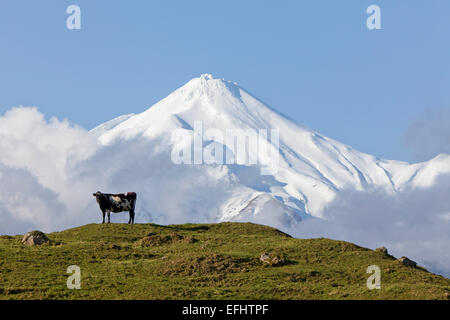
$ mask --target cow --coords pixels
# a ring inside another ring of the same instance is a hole
[[[102,223],[105,224],[105,212],[108,216],[108,223],[110,223],[110,212],[115,212],[113,213],[128,211],[129,213],[129,220],[128,224],[134,224],[135,208],[136,201],[137,195],[133,192],[129,192],[125,194],[107,194],[97,191],[93,195],[98,203],[103,215]]]

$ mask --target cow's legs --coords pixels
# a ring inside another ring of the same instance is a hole
[[[110,222],[110,213],[108,210],[108,225]]]
[[[103,215],[102,224],[106,223],[105,222],[105,211],[102,211],[102,217]]]
[[[130,210],[129,213],[129,220],[128,224],[134,224],[134,214],[135,216],[134,210]]]

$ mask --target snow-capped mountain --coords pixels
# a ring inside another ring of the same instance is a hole
[[[163,170],[164,162],[171,163],[171,151],[178,146],[173,137],[175,131],[183,132],[188,136],[193,136],[200,121],[202,126],[202,132],[213,129],[223,132],[232,129],[249,130],[278,130],[279,140],[276,146],[268,135],[263,142],[270,152],[257,155],[258,165],[236,164],[192,164],[203,174],[215,178],[218,184],[227,181],[226,191],[215,199],[216,220],[252,221],[265,223],[278,227],[293,227],[303,219],[311,216],[320,218],[328,204],[346,190],[369,190],[377,188],[393,194],[399,191],[431,186],[439,175],[450,172],[450,156],[442,154],[427,162],[413,164],[397,161],[379,159],[324,136],[293,121],[273,110],[237,84],[205,74],[192,80],[140,114],[128,114],[112,120],[92,130],[102,144],[108,146],[136,139],[146,139],[154,144],[153,152],[159,153],[161,167],[154,170]],[[202,148],[213,143],[223,145],[226,150],[234,150],[230,143],[214,137],[202,140]],[[260,166],[278,167],[272,175],[260,175]],[[201,210],[194,206],[186,210],[197,211],[202,216]],[[250,147],[246,152],[248,157],[252,151]],[[166,179],[178,179],[169,175]]]

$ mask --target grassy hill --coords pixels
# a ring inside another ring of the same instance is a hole
[[[421,268],[406,267],[388,255],[357,246],[351,243],[326,239],[295,239],[273,228],[247,223],[222,223],[218,224],[194,224],[163,226],[148,224],[125,225],[121,224],[101,225],[93,224],[47,235],[52,241],[41,246],[26,247],[21,244],[21,236],[0,236],[0,299],[448,299],[450,292],[450,280],[430,273]],[[69,275],[65,271],[69,265],[78,265],[81,269],[81,290],[67,290],[66,282]],[[369,265],[378,265],[381,269],[381,290],[368,290],[365,283],[370,275],[365,271]],[[280,266],[264,266],[259,259],[262,252],[276,253],[285,257],[287,264]]]

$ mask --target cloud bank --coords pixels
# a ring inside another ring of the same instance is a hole
[[[0,233],[11,233],[22,232],[31,228],[41,228],[45,230],[51,230],[75,224],[75,214],[74,209],[87,204],[82,195],[79,183],[71,177],[71,168],[78,162],[91,156],[95,151],[98,144],[85,129],[69,125],[68,121],[60,121],[55,118],[46,121],[43,115],[35,108],[16,107],[10,110],[0,119]],[[86,222],[86,218],[81,221]]]
[[[121,192],[134,191],[138,193],[136,221],[165,224],[195,222],[217,222],[220,208],[216,206],[227,199],[229,191],[236,182],[230,178],[226,167],[175,165],[170,160],[170,149],[155,149],[165,143],[144,139],[118,142],[110,146],[101,146],[95,137],[84,129],[53,118],[48,120],[35,108],[16,107],[0,117],[0,234],[15,234],[37,229],[48,232],[101,221],[101,215],[92,193],[98,190],[106,192]],[[432,188],[401,192],[393,196],[378,190],[367,192],[346,191],[329,206],[324,215],[327,220],[305,219],[297,225],[296,230],[286,230],[297,237],[325,237],[350,241],[371,248],[386,246],[394,256],[406,255],[433,271],[450,277],[450,203],[447,198],[450,193],[450,176],[440,178]],[[128,218],[126,213],[112,215],[113,222],[126,222]]]

